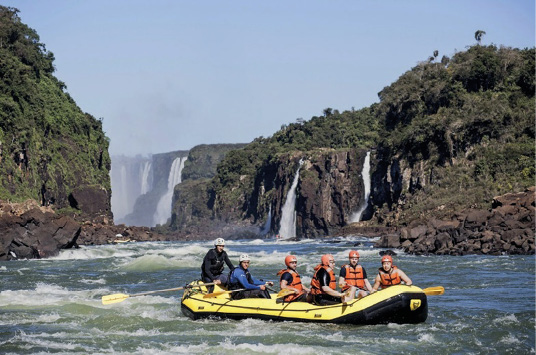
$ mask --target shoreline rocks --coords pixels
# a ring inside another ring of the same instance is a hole
[[[399,233],[383,236],[375,246],[385,248],[398,248],[412,254],[460,255],[473,254],[498,255],[530,255],[535,254],[535,188],[531,187],[524,192],[518,193],[511,193],[495,197],[489,210],[468,210],[457,214],[450,220],[443,220],[431,219],[425,224],[412,225],[401,229]]]

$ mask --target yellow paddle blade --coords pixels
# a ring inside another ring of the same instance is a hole
[[[288,289],[284,288],[286,289],[282,289],[277,295],[277,298],[279,298],[287,296],[291,294],[295,294],[296,293],[295,290]]]
[[[102,304],[104,305],[122,302],[123,301],[130,297],[129,295],[125,294],[114,294],[110,295],[102,296]]]
[[[438,286],[434,287],[431,287],[423,289],[423,292],[427,295],[443,295],[445,290],[443,286]]]
[[[207,294],[204,295],[203,298],[209,298],[221,295],[231,293],[236,291],[230,290],[232,291],[223,291],[215,292]]]

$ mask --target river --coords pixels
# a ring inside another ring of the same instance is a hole
[[[429,315],[426,322],[415,325],[385,325],[363,326],[246,320],[210,320],[192,321],[180,312],[181,290],[130,298],[120,303],[102,306],[101,297],[108,294],[123,293],[130,294],[179,287],[199,278],[201,262],[208,249],[212,247],[211,242],[149,242],[85,247],[62,251],[59,256],[49,259],[0,262],[0,354],[198,354],[288,354],[426,354],[535,354],[535,256],[418,256],[399,253],[394,261],[419,287],[445,286],[445,295],[428,297]],[[323,253],[334,254],[338,268],[346,262],[349,250],[356,249],[361,253],[360,263],[366,268],[371,283],[379,265],[379,249],[372,247],[373,240],[357,236],[353,237],[301,241],[251,240],[227,241],[226,249],[235,266],[241,253],[249,253],[251,260],[250,270],[255,277],[276,281],[275,273],[284,267],[283,259],[289,252],[298,256],[298,269],[305,284],[309,284],[314,268]]]

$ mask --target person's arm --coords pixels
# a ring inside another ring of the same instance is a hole
[[[234,266],[230,260],[226,252],[224,251],[223,250],[224,256],[224,260],[226,264],[229,268],[231,270],[235,269],[234,268]]]
[[[347,284],[345,280],[346,272],[346,268],[344,267],[342,267],[340,271],[338,285],[339,283],[339,287],[343,288]]]
[[[331,278],[328,272],[324,270],[321,270],[317,275],[319,278],[319,280],[321,288],[325,293],[334,297],[342,298],[343,294],[329,287],[330,282]]]
[[[412,281],[411,280],[402,270],[398,269],[397,271],[402,281],[404,281],[406,285],[412,285]]]
[[[380,275],[378,274],[375,279],[374,285],[373,285],[371,293],[373,293],[377,291],[380,285],[381,281]]]
[[[292,275],[288,272],[284,272],[281,277],[280,288],[283,289],[287,289],[292,290],[296,293],[300,292],[296,288],[289,286],[289,282],[291,282],[293,278],[292,279]]]
[[[242,286],[244,288],[249,290],[258,289],[264,290],[264,286],[259,286],[256,284],[250,284],[247,279],[246,275],[244,271],[240,269],[240,270],[237,271],[236,275],[235,275],[237,279]],[[255,283],[256,280],[252,278]]]
[[[372,290],[372,288],[370,282],[368,280],[367,274],[365,269],[363,267],[362,270],[363,268],[363,273],[365,286],[368,292],[371,292]]]

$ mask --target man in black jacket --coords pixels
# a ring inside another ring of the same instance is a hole
[[[203,282],[208,283],[212,283],[226,285],[227,281],[227,274],[223,274],[225,262],[231,271],[234,267],[224,250],[225,242],[223,238],[217,238],[214,243],[215,248],[208,251],[204,258],[201,268],[202,274],[201,274]],[[210,286],[208,292],[212,292],[214,286]]]

